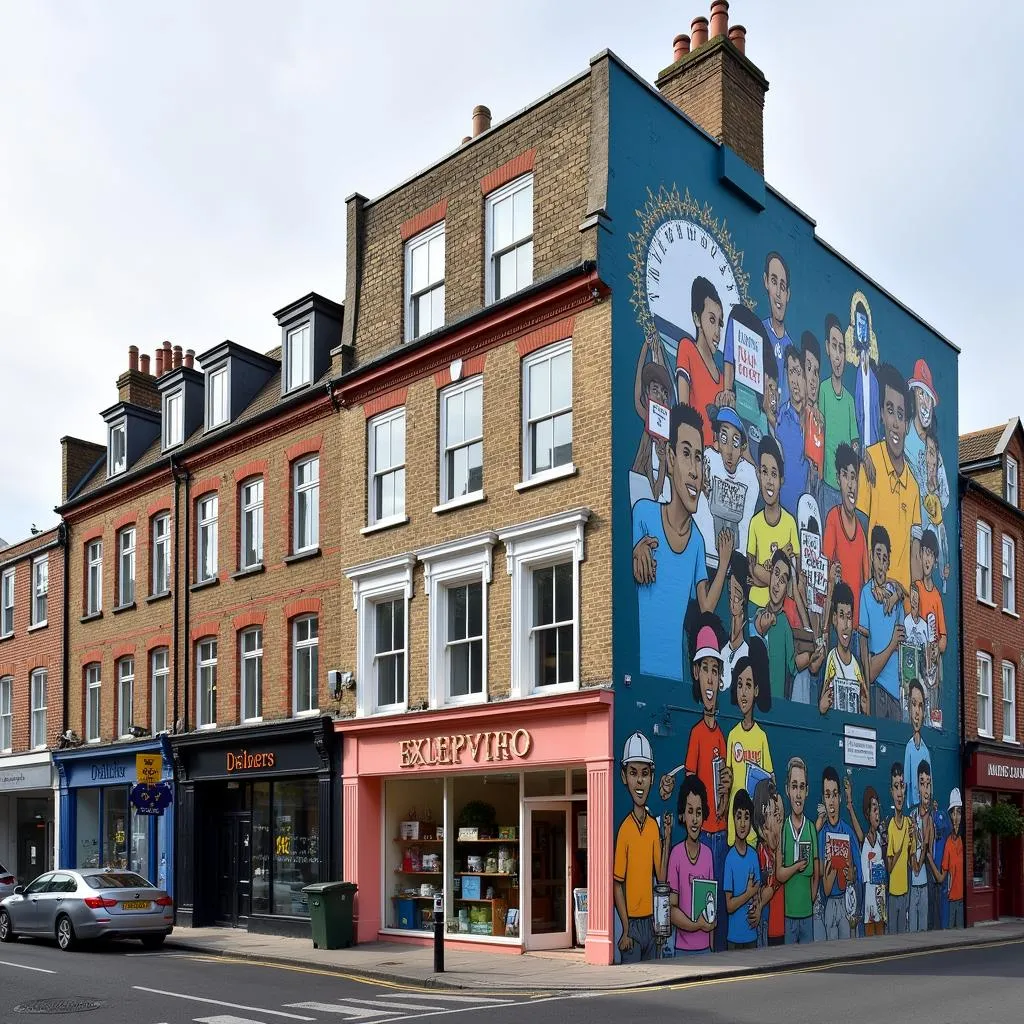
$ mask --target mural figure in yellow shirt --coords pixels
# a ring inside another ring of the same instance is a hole
[[[899,762],[894,762],[891,768],[891,791],[895,816],[889,821],[887,829],[886,861],[889,874],[889,901],[888,914],[890,935],[908,932],[910,899],[909,892],[909,866],[910,856],[914,851],[915,832],[908,817],[904,813],[906,790],[903,765]]]

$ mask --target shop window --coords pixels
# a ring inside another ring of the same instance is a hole
[[[991,808],[993,800],[991,793],[975,792],[973,796],[972,807],[974,825],[972,858],[973,864],[973,886],[978,889],[992,886],[992,866],[991,862],[992,846],[992,836],[978,830],[977,825],[979,812],[983,815]]]
[[[81,789],[77,791],[76,826],[76,858],[75,863],[78,868],[94,868],[100,866],[100,789]]]
[[[531,693],[552,693],[577,688],[579,683],[579,621],[580,593],[579,564],[584,558],[584,527],[590,516],[588,508],[573,511],[500,531],[497,536],[506,544],[508,570],[512,578],[512,696],[525,696]]]
[[[318,784],[315,779],[281,782],[257,782],[253,787],[252,913],[308,917],[308,903],[302,887],[320,881],[320,833]]]
[[[262,689],[263,633],[259,626],[243,632],[240,637],[241,655],[241,717],[243,721],[261,720],[262,714]]]
[[[103,866],[122,870],[128,868],[128,791],[126,787],[108,787],[103,792]]]
[[[525,793],[526,797],[562,796],[566,795],[566,771],[562,769],[551,771],[525,773]]]
[[[383,838],[386,875],[394,880],[393,887],[384,889],[385,905],[382,918],[388,928],[417,931],[433,929],[433,892],[444,888],[444,781],[439,779],[385,781],[385,826]]]

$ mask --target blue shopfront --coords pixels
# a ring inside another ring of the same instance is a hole
[[[174,809],[173,802],[161,815],[143,814],[131,805],[130,792],[136,781],[136,754],[159,754],[161,759],[161,778],[169,783],[174,778],[169,746],[164,738],[145,742],[73,749],[53,753],[60,786],[60,803],[58,857],[60,867],[77,868],[101,867],[122,868],[138,872],[173,894],[173,865]]]

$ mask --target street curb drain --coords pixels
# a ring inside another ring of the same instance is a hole
[[[29,1014],[65,1014],[87,1012],[102,1008],[105,1004],[99,1000],[80,998],[49,998],[30,1001],[19,1004],[13,1008],[13,1012]]]

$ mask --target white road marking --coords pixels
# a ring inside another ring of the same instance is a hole
[[[508,1004],[514,1000],[485,997],[479,997],[435,994],[432,992],[427,996],[431,1001],[440,1002],[484,1004]],[[393,992],[388,994],[390,998],[398,999],[421,998],[421,993],[408,996]]]
[[[33,971],[41,973],[56,974],[55,971],[17,963],[14,962],[0,961],[0,965]]]
[[[384,1010],[380,1011],[368,1010],[362,1007],[344,1004],[338,1004],[314,1001],[307,1001],[298,1003],[284,1004],[291,1008],[304,1009],[324,1013],[347,1014],[349,1020],[359,1020],[395,1016],[392,1012]],[[308,1020],[314,1018],[303,1018]]]
[[[133,986],[134,990],[142,991],[155,994],[233,1009],[242,1010],[302,1021],[315,1021],[315,1018],[280,1011],[245,1005],[169,991],[139,986]]]
[[[430,1011],[435,1011],[444,1009],[444,1007],[439,1005],[431,1005],[416,1003],[387,1001],[380,998],[374,1000],[354,999],[346,997],[347,1002],[371,1006],[375,1006],[409,1011],[413,1010]]]
[[[262,1024],[262,1022],[249,1018],[244,1018],[233,1015],[224,1014],[203,1018],[194,1018],[195,1024]]]

